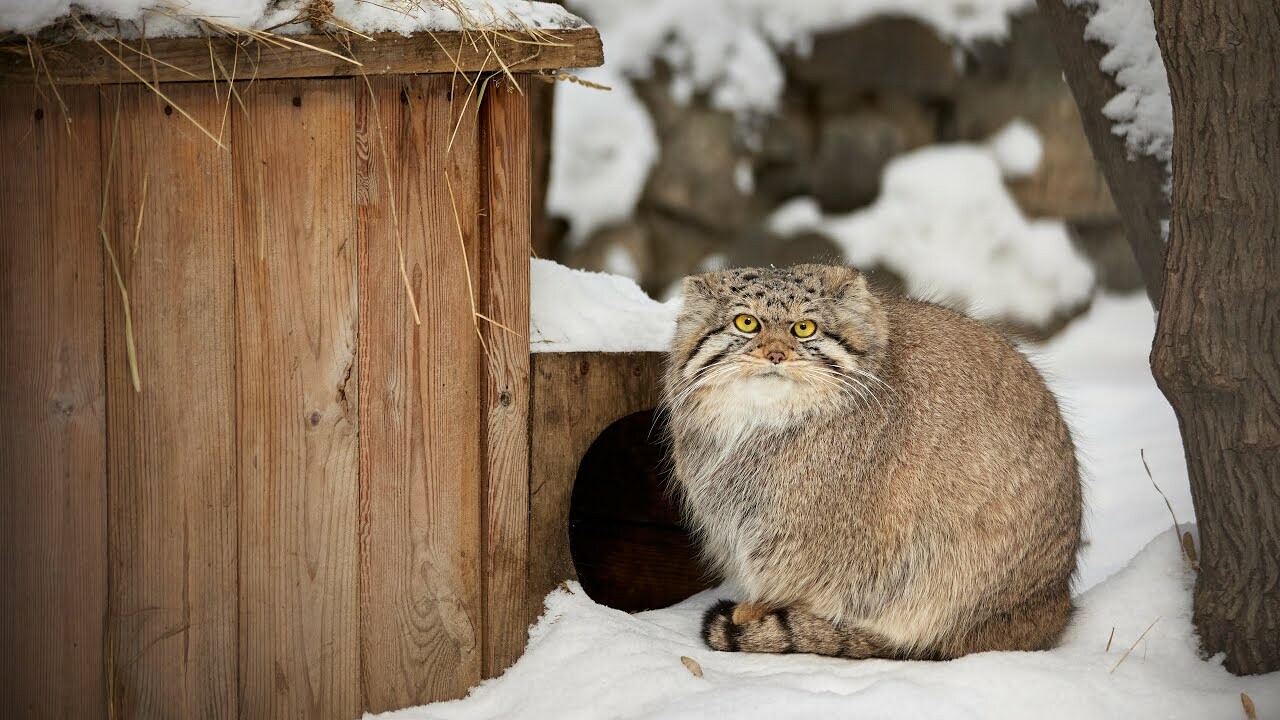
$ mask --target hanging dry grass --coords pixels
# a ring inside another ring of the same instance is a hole
[[[565,72],[555,72],[553,73],[536,73],[532,75],[534,77],[545,82],[553,83],[558,81],[567,82],[583,86],[588,88],[606,91],[611,91],[613,87],[585,80],[575,75]]]
[[[119,128],[120,108],[120,92],[117,90],[114,121],[102,195],[99,225],[100,236],[109,259],[121,298],[125,324],[124,328],[127,360],[132,384],[135,392],[141,392],[140,375],[133,329],[131,307],[128,291],[106,228],[106,219],[112,174]],[[138,222],[138,232],[140,233],[141,213]]]
[[[395,199],[396,193],[393,183],[389,155],[386,148],[386,140],[376,96],[368,77],[362,71],[361,75],[366,85],[377,131],[378,145],[384,170],[387,196],[390,207],[393,235],[396,246],[400,273],[415,321],[415,325],[421,325],[421,317],[407,271],[402,237],[399,226],[399,215]]]

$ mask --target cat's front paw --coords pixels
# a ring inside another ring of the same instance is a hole
[[[733,652],[739,650],[737,640],[740,628],[732,621],[736,605],[733,601],[723,600],[710,607],[704,614],[702,626],[702,637],[709,647],[715,650]]]
[[[767,606],[751,602],[737,603],[724,599],[708,609],[704,615],[702,631],[703,639],[712,649],[731,652],[740,650],[740,643],[745,626],[761,620],[772,612]]]

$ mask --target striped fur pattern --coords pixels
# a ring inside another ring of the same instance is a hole
[[[1070,589],[1080,538],[1082,499],[1074,446],[1052,394],[1027,360],[999,333],[936,305],[874,293],[856,269],[808,264],[786,269],[740,269],[689,277],[665,380],[664,408],[670,423],[676,487],[703,554],[745,604],[721,603],[706,613],[703,636],[714,649],[753,652],[804,652],[847,657],[944,659],[987,650],[1035,650],[1054,646],[1071,615]],[[744,333],[733,320],[744,313],[758,319],[759,327]],[[792,328],[801,319],[817,324],[814,335],[799,338]]]

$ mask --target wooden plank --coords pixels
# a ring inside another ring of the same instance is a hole
[[[530,79],[521,76],[518,90],[508,79],[492,83],[483,104],[487,195],[488,242],[482,255],[479,289],[481,313],[494,321],[482,324],[487,347],[487,371],[483,377],[483,411],[486,416],[483,478],[485,482],[484,607],[484,675],[489,678],[500,674],[522,654],[527,637],[526,594],[528,535],[529,271],[531,207],[530,202]]]
[[[158,62],[142,55],[142,48],[122,47],[114,41],[101,46],[91,42],[75,42],[55,47],[43,55],[50,74],[36,73],[22,45],[7,47],[13,52],[0,52],[0,82],[28,83],[47,82],[50,75],[60,84],[99,84],[153,82],[165,83],[224,80],[223,70],[214,75],[211,51],[229,75],[235,67],[237,77],[276,78],[342,77],[366,75],[497,71],[505,65],[511,71],[525,72],[564,68],[593,67],[603,64],[603,52],[598,32],[590,27],[551,31],[554,39],[536,38],[524,32],[472,33],[466,37],[455,31],[406,37],[396,33],[376,34],[372,40],[340,35],[307,35],[294,38],[313,47],[257,42],[248,38],[217,38],[211,42],[203,38],[149,39],[145,51]],[[333,55],[348,55],[347,41],[351,43],[350,54],[360,65]]]
[[[229,718],[237,716],[236,609],[236,488],[233,408],[234,368],[231,171],[229,156],[143,87],[110,90],[102,97],[102,149],[108,156],[115,137],[114,159],[110,159],[107,232],[129,293],[142,392],[134,392],[127,356],[124,306],[109,262],[105,271],[106,338],[109,439],[110,597],[107,680],[112,716]],[[216,127],[224,109],[207,87],[168,87],[167,92],[202,124]],[[135,253],[134,241],[140,211],[143,218]]]
[[[570,549],[568,525],[571,501],[578,465],[592,443],[611,423],[630,414],[655,408],[659,399],[663,353],[535,353],[531,355],[530,446],[530,510],[529,547],[537,550],[529,555],[527,617],[531,622],[541,613],[543,597],[564,580],[577,578]]]
[[[354,81],[281,80],[259,81],[243,92],[248,115],[236,114],[233,127],[236,192],[239,199],[236,230],[237,428],[241,511],[240,610],[241,711],[244,717],[354,718],[360,714],[358,618],[358,442],[356,242],[352,199],[354,191]]]
[[[465,84],[453,92],[448,76],[371,79],[375,99],[361,91],[357,105],[357,158],[361,303],[360,329],[361,521],[361,633],[365,710],[375,712],[464,695],[481,677],[482,641],[481,570],[481,420],[478,388],[483,358],[472,319],[467,270],[477,273],[480,232],[479,138],[474,106],[464,108]],[[424,322],[416,326],[400,268],[397,235],[403,243],[404,270]],[[452,182],[463,239],[461,246],[445,173]],[[385,138],[390,182],[380,143]]]
[[[5,570],[6,588],[0,596],[0,677],[0,704],[10,716],[29,718],[105,718],[102,639],[107,599],[105,403],[102,252],[97,230],[101,179],[97,89],[64,89],[65,117],[52,96],[44,98],[13,87],[0,90],[0,219],[0,429],[0,566]]]

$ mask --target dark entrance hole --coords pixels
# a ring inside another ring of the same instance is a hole
[[[663,427],[655,427],[653,410],[631,414],[613,423],[600,434],[582,458],[576,476],[569,517],[570,550],[582,587],[592,599],[608,606],[632,612],[669,606],[713,585],[712,578],[697,560],[695,546],[681,521],[673,496],[668,492]]]

